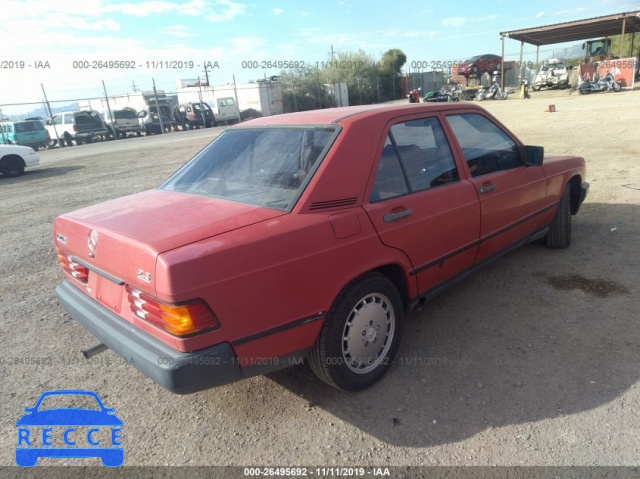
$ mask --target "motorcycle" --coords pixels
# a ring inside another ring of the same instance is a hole
[[[610,91],[619,92],[621,89],[621,81],[616,81],[612,73],[608,72],[606,76],[597,82],[583,81],[579,88],[579,94],[588,94],[594,92]]]
[[[498,80],[499,74],[496,70],[492,79],[492,85],[487,89],[482,89],[477,92],[475,97],[477,101],[482,101],[486,99],[497,99],[506,100],[509,93],[510,93],[508,89],[501,89]]]
[[[421,91],[421,87],[410,91],[408,96],[409,100],[409,103],[419,103],[420,101],[420,97],[419,92]]]
[[[426,94],[423,99],[423,102],[456,102],[460,99],[459,95],[459,91],[454,89],[449,89],[444,87],[439,91],[431,91]]]

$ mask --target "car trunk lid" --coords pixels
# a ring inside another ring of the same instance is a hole
[[[158,255],[169,250],[279,216],[285,212],[217,199],[181,193],[158,190],[152,190],[86,208],[57,217],[54,227],[54,238],[58,247],[66,254],[75,257],[104,276],[147,290],[151,288],[155,292],[155,266]]]

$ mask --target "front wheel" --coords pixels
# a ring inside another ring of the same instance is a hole
[[[475,96],[476,100],[481,101],[483,101],[486,97],[486,90],[479,90]]]
[[[386,276],[378,273],[370,273],[351,283],[339,294],[326,316],[323,327],[309,357],[309,363],[314,373],[324,382],[339,389],[350,391],[358,391],[369,387],[381,378],[390,366],[398,349],[402,332],[403,314],[403,304],[397,288]]]
[[[4,176],[8,178],[17,177],[23,174],[25,168],[25,164],[21,157],[16,155],[8,155],[0,160],[0,172]]]
[[[621,91],[621,85],[619,83],[615,82],[612,83],[612,88],[614,92],[618,92]]]
[[[547,247],[555,249],[563,249],[569,247],[571,240],[571,185],[566,185],[555,215],[549,231],[545,237],[545,243]]]

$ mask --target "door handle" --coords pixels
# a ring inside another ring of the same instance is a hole
[[[403,217],[404,217],[408,216],[412,214],[412,210],[408,209],[410,210],[405,210],[400,212],[387,214],[383,217],[383,221],[386,223],[394,221]]]
[[[484,185],[478,189],[478,192],[481,194],[485,193],[494,189],[497,188],[497,185],[493,184],[487,184],[489,185]]]

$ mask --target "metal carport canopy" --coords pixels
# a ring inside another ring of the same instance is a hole
[[[523,57],[523,43],[535,44],[537,48],[536,57],[536,67],[538,63],[538,53],[540,45],[547,45],[622,34],[640,32],[640,10],[585,19],[571,22],[567,22],[544,26],[500,33],[502,42],[502,58],[504,59],[504,38],[510,38],[521,42],[520,54],[521,76],[524,65],[522,61]],[[502,80],[502,87],[504,87],[504,60],[501,66]],[[620,56],[622,56],[624,41],[624,36],[620,45]]]
[[[616,14],[575,21],[500,33],[501,37],[505,37],[538,46],[568,42],[615,35],[626,33],[633,33],[640,32],[640,11],[636,11]]]

